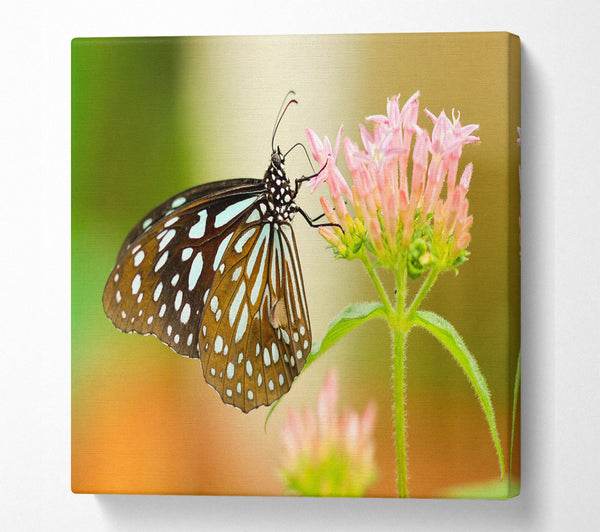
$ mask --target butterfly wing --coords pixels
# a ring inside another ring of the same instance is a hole
[[[198,335],[203,308],[215,274],[213,267],[216,258],[223,250],[224,241],[241,229],[239,221],[258,201],[261,189],[260,180],[228,180],[193,188],[168,200],[149,213],[131,232],[122,247],[116,264],[109,277],[104,290],[103,299],[104,310],[117,328],[125,332],[137,332],[144,335],[152,334],[181,355],[198,358]]]
[[[139,237],[153,226],[163,221],[165,217],[198,201],[212,197],[221,194],[234,193],[238,189],[244,189],[248,187],[256,187],[260,186],[261,180],[249,178],[251,179],[231,179],[208,183],[188,189],[170,198],[159,205],[142,218],[138,224],[132,229],[125,239],[119,252],[117,262],[119,262],[126,252]]]
[[[203,310],[199,339],[200,351],[206,381],[217,390],[224,402],[236,406],[245,412],[262,405],[269,405],[289,390],[294,379],[301,371],[311,348],[311,330],[296,244],[292,228],[288,223],[261,223],[256,221],[259,211],[266,212],[266,204],[260,203],[248,216],[242,230],[233,236],[222,257],[222,263],[216,266],[216,273]]]

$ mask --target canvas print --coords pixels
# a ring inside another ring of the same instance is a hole
[[[79,38],[72,41],[72,488],[75,493],[110,493],[427,498],[508,498],[520,493],[520,245],[519,232],[520,126],[520,46],[518,37],[507,33],[449,34],[151,38]]]

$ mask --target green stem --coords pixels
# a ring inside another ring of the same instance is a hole
[[[404,330],[404,307],[406,295],[406,271],[396,271],[396,281],[398,297],[396,311],[392,306],[385,290],[374,268],[367,255],[363,254],[360,258],[386,310],[388,323],[392,331],[393,337],[393,371],[394,393],[394,414],[396,449],[398,493],[400,498],[408,498],[408,479],[407,468],[405,406],[405,343],[407,331]]]
[[[401,269],[396,269],[397,302],[396,308],[396,312],[400,315],[404,315],[406,296],[406,279],[407,273],[405,268]]]
[[[431,269],[428,274],[426,278],[405,315],[407,321],[410,321],[413,315],[419,307],[422,302],[431,288],[435,282],[440,272],[439,270],[435,269]]]
[[[387,313],[390,317],[395,315],[394,310],[387,296],[387,294],[375,270],[368,257],[364,253],[359,257],[365,267],[370,278],[377,292],[385,307]]]
[[[398,495],[401,498],[408,498],[408,492],[407,455],[406,450],[405,397],[405,334],[397,324],[393,329],[394,343],[393,378],[394,386],[394,414],[396,449],[397,471]]]

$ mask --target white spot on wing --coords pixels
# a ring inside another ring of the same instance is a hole
[[[132,282],[132,294],[137,294],[141,285],[141,278],[139,274],[138,275],[137,273]]]
[[[261,231],[261,233],[258,239],[254,244],[252,252],[246,266],[246,276],[250,277],[255,265],[258,254],[265,240],[269,236],[270,226],[266,224]],[[263,254],[264,257],[264,251]]]
[[[265,367],[266,366],[270,366],[271,362],[270,354],[268,348],[264,348],[263,357]]]
[[[243,251],[243,247],[256,231],[256,228],[251,228],[243,233],[238,239],[235,244],[234,248],[237,253],[241,253]]]
[[[186,198],[184,197],[178,197],[171,203],[171,207],[176,208],[184,204],[186,200]]]
[[[163,286],[162,282],[159,282],[155,289],[153,296],[153,300],[156,302],[159,298],[162,291]]]
[[[165,235],[163,236],[159,245],[158,251],[161,252],[168,244],[174,237],[176,233],[176,229],[169,229]]]
[[[258,210],[256,209],[254,209],[245,221],[249,224],[260,220],[260,214]]]
[[[243,280],[237,291],[232,303],[230,307],[229,316],[229,324],[232,328],[236,318],[246,290],[245,282]]]
[[[134,266],[139,266],[143,260],[145,256],[145,254],[143,250],[140,250],[134,257]]]
[[[213,268],[216,272],[220,264],[224,254],[230,241],[233,236],[233,233],[230,233],[220,244],[216,252],[213,264]]]
[[[193,249],[190,247],[186,248],[182,251],[182,261],[187,261],[191,256],[193,252]]]
[[[168,259],[169,251],[165,251],[161,256],[155,266],[154,271],[157,272],[163,267],[167,260]]]
[[[174,306],[175,310],[179,310],[180,307],[182,302],[182,296],[183,294],[181,290],[179,290],[176,295]]]
[[[203,266],[203,259],[202,252],[198,252],[193,261],[192,262],[188,279],[188,284],[189,290],[193,290],[202,272]]]
[[[222,226],[226,224],[233,219],[249,206],[255,201],[255,197],[252,197],[239,201],[230,205],[221,212],[215,217],[215,221],[214,226],[217,228]]]
[[[236,343],[240,341],[245,333],[248,321],[248,308],[247,304],[244,304],[238,325],[236,330],[235,339]]]
[[[164,226],[165,228],[169,227],[175,223],[179,218],[180,217],[176,216],[165,222]]]
[[[186,324],[189,320],[191,312],[191,308],[189,304],[190,303],[186,303],[183,308],[180,319],[182,323]]]
[[[215,353],[219,353],[222,351],[223,347],[223,340],[221,336],[219,335],[218,335],[215,340],[214,347]]]
[[[199,221],[191,227],[189,233],[189,237],[197,239],[203,237],[205,233],[207,216],[207,210],[203,210],[198,213]]]

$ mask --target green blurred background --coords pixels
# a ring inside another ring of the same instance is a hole
[[[287,90],[294,89],[300,102],[285,115],[276,140],[283,150],[305,139],[306,126],[333,139],[343,122],[345,134],[359,142],[358,124],[366,115],[385,113],[386,98],[401,92],[401,103],[417,90],[421,90],[420,126],[432,129],[423,111],[460,110],[462,124],[479,123],[480,145],[465,147],[459,171],[471,160],[475,166],[469,197],[473,219],[471,257],[457,275],[445,274],[422,306],[443,315],[456,327],[476,357],[490,387],[504,451],[508,458],[514,372],[519,345],[519,324],[518,151],[515,145],[520,103],[518,82],[518,61],[510,60],[508,33],[441,34],[171,38],[75,39],[72,46],[72,490],[78,492],[245,494],[275,495],[284,493],[276,471],[284,456],[280,432],[288,407],[313,406],[327,369],[334,366],[340,375],[341,407],[361,410],[373,399],[379,408],[376,429],[379,478],[368,494],[375,497],[396,495],[392,405],[390,337],[383,322],[371,321],[347,336],[299,378],[274,413],[265,432],[266,407],[246,415],[224,404],[203,379],[200,362],[178,356],[154,338],[123,334],[103,315],[102,292],[124,236],[146,212],[180,190],[208,181],[237,177],[262,177],[269,161],[271,133],[279,105]],[[432,497],[454,486],[498,478],[497,459],[484,416],[469,383],[453,359],[427,334],[417,331],[410,334],[407,353],[409,486],[412,497]],[[322,336],[330,320],[349,303],[377,298],[358,262],[335,261],[318,233],[299,219],[294,222],[315,340]],[[291,179],[312,171],[301,150],[295,150],[286,163]],[[319,213],[318,195],[302,191],[297,202],[313,216]],[[519,477],[518,433],[513,469]]]

